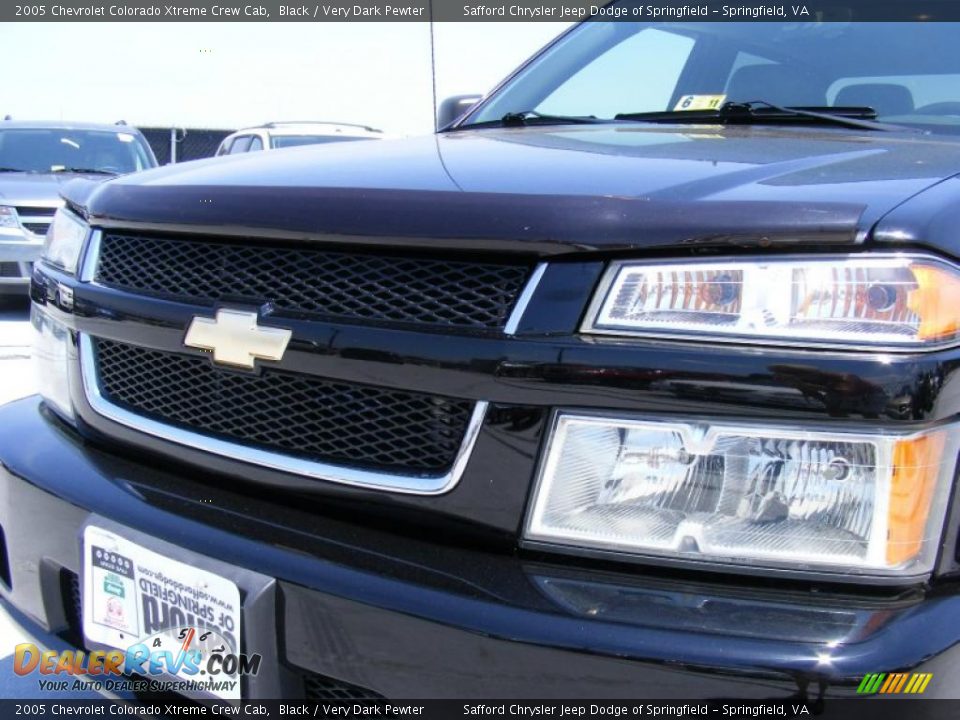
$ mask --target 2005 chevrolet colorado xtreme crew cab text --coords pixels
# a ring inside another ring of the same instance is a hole
[[[243,697],[828,697],[854,695],[864,673],[900,670],[934,672],[926,696],[956,694],[960,655],[957,467],[960,393],[960,52],[952,24],[776,23],[584,23],[561,36],[482,101],[433,136],[239,155],[163,168],[104,182],[70,184],[31,285],[42,395],[0,408],[2,598],[23,620],[89,647],[115,647],[166,624],[202,624],[266,661],[241,683]],[[113,563],[114,596],[132,562],[132,604],[103,597],[103,556]],[[181,603],[183,589],[203,586],[207,600]]]

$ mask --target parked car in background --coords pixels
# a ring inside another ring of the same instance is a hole
[[[259,126],[239,130],[224,139],[216,152],[216,156],[290,147],[348,141],[383,139],[384,135],[380,130],[367,126],[345,123],[329,122],[289,121],[287,122],[272,122]]]
[[[0,295],[27,295],[32,265],[40,256],[46,231],[56,211],[62,204],[60,190],[63,183],[75,177],[113,176],[155,167],[157,162],[148,144],[138,130],[124,125],[11,121],[0,122]]]

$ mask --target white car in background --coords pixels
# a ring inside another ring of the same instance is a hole
[[[385,138],[382,131],[368,126],[344,123],[330,122],[293,121],[289,122],[272,122],[259,126],[239,130],[226,137],[221,143],[217,151],[216,156],[290,147],[346,141],[377,140]]]

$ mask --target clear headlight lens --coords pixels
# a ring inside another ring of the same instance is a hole
[[[930,256],[884,255],[838,257],[740,260],[662,264],[623,262],[612,265],[588,316],[584,332],[620,335],[656,335],[700,337],[722,340],[759,339],[803,345],[823,345],[849,347],[877,346],[907,349],[960,342],[960,269]]]
[[[39,393],[50,406],[60,414],[69,419],[73,418],[74,414],[69,388],[69,377],[71,340],[69,330],[35,306],[31,310],[31,321],[34,331],[34,336],[32,357]]]
[[[47,262],[57,266],[70,273],[75,273],[83,246],[90,229],[88,225],[68,210],[61,208],[56,213],[48,230],[42,257]]]
[[[16,211],[14,207],[0,205],[0,228],[20,229],[19,219]]]
[[[527,539],[578,547],[715,562],[878,575],[922,575],[933,568],[960,439],[956,427],[909,435],[809,431],[799,428],[741,427],[710,423],[601,418],[560,414],[546,454],[526,530]]]

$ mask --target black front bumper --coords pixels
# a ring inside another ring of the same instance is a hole
[[[763,587],[760,580],[708,585],[669,575],[596,568],[505,552],[484,551],[466,541],[412,537],[337,511],[336,517],[257,498],[132,461],[84,443],[31,398],[0,408],[0,519],[5,544],[3,599],[47,631],[77,638],[76,599],[65,582],[80,571],[79,533],[92,516],[129,528],[132,535],[178,546],[272,580],[244,599],[245,650],[263,653],[270,671],[250,680],[245,690],[248,697],[292,696],[323,697],[324,688],[349,687],[394,698],[589,698],[817,698],[852,695],[865,673],[901,671],[934,672],[925,697],[960,697],[955,681],[960,675],[960,596],[916,590],[898,594],[876,589],[860,594]]]

